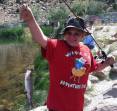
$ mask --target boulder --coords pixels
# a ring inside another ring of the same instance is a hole
[[[48,106],[42,106],[38,107],[34,109],[30,110],[31,111],[49,111],[47,107]]]
[[[94,72],[93,75],[97,77],[98,78],[100,79],[98,80],[104,80],[106,77],[104,73],[105,72],[100,72],[102,71],[98,72]]]
[[[0,105],[0,111],[9,111],[11,110],[7,109],[5,105]]]
[[[111,69],[109,75],[109,77],[113,80],[117,79],[117,65],[116,67],[117,62],[115,65],[114,63],[114,68]]]
[[[84,106],[88,106],[91,102],[92,101],[90,96],[87,94],[85,94],[84,97]]]
[[[99,82],[99,78],[95,76],[91,75],[89,75],[89,80],[93,83],[95,83]]]
[[[90,98],[91,102],[86,106],[84,107],[84,111],[117,111],[117,80],[113,80],[115,81],[101,81],[100,83],[96,84],[93,91],[91,93],[93,94],[89,94],[94,96],[90,96]]]
[[[92,89],[92,84],[90,80],[88,80],[87,85],[86,91],[87,90],[88,91]]]
[[[117,101],[116,103],[117,99],[117,98],[110,98],[105,100],[99,104],[92,110],[90,111],[117,111]]]

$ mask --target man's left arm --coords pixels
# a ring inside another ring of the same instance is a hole
[[[111,56],[112,57],[107,57],[107,59],[102,63],[98,63],[97,67],[95,71],[99,71],[104,69],[105,68],[114,64],[115,62],[115,57]]]

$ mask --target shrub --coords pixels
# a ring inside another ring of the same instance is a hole
[[[23,39],[24,35],[24,29],[20,27],[16,27],[14,28],[10,28],[12,29],[8,28],[2,29],[0,31],[0,40],[4,42],[7,41],[23,41],[24,37]]]
[[[41,27],[41,28],[46,36],[52,36],[54,31],[53,27],[52,26],[48,26],[44,25],[42,26]]]
[[[78,2],[75,0],[72,6],[73,11],[76,12],[77,15],[81,16],[88,15],[86,14],[91,15],[97,15],[103,12],[104,10],[104,6],[105,8],[104,2],[91,0],[80,1]]]
[[[64,8],[66,7],[62,5],[61,6],[57,6],[59,7],[53,9],[53,8],[49,11],[48,18],[50,22],[59,22],[60,24],[60,28],[59,26],[57,30],[53,30],[53,34],[55,38],[56,36],[58,39],[58,35],[60,38],[60,34],[62,30],[64,27],[65,22],[68,18],[69,14],[68,9]]]
[[[49,80],[48,69],[48,65],[47,61],[43,59],[44,58],[40,55],[42,54],[37,54],[37,58],[36,56],[34,63],[35,68],[34,81],[34,87],[33,100],[35,103],[39,105],[43,105],[46,99],[49,85]]]
[[[48,73],[48,64],[46,60],[44,60],[42,56],[40,55],[42,54],[38,54],[34,62],[35,70],[35,76],[34,85],[36,90],[47,90],[48,88],[49,81],[48,76],[49,78]]]
[[[67,18],[69,13],[68,12],[65,7],[61,6],[59,7],[58,7],[55,9],[51,9],[49,13],[48,19],[51,21],[63,21]]]

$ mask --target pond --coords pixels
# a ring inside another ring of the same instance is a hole
[[[14,103],[16,100],[17,99],[23,96],[24,96],[24,72],[26,71],[26,67],[29,65],[32,65],[35,58],[36,53],[38,52],[38,48],[35,46],[31,44],[33,43],[28,44],[24,43],[26,44],[16,44],[0,45],[0,111],[6,108],[10,110],[14,105]]]

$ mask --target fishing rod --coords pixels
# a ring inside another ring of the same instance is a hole
[[[76,13],[74,13],[74,12],[65,0],[62,0],[68,8],[73,14],[76,18],[81,20],[82,19],[84,21],[81,17],[76,15]],[[88,29],[87,31],[85,24],[84,27],[85,29],[92,37],[94,40],[96,44],[102,52],[102,49],[94,38],[93,35],[92,36],[91,33],[89,33]]]
[[[62,0],[68,8],[70,11],[71,13],[72,11],[72,13],[77,19],[83,23],[83,27],[87,32],[89,36],[90,34],[96,44],[100,50],[103,58],[106,60],[107,58],[107,53],[106,55],[105,51],[103,51],[99,44],[97,42],[94,38],[92,34],[87,30],[84,20],[79,16],[76,15],[76,14],[71,8],[65,0]],[[113,67],[113,65],[109,65],[112,67]],[[102,62],[103,62],[103,61],[102,60]]]

